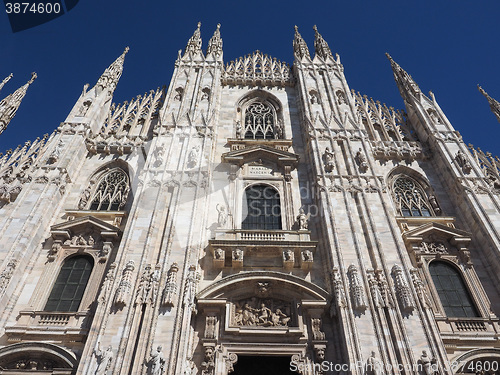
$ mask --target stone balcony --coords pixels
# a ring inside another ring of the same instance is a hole
[[[18,322],[14,325],[6,327],[6,331],[9,341],[32,340],[71,341],[83,341],[88,334],[90,318],[90,311],[76,312],[56,312],[34,311],[21,311],[18,318]]]
[[[234,268],[249,267],[280,268],[291,269],[297,267],[307,270],[312,266],[317,245],[317,241],[311,241],[309,231],[305,230],[219,230],[215,232],[215,237],[209,241],[209,251],[213,258],[213,265],[217,268],[229,267]]]
[[[453,343],[477,341],[498,341],[500,334],[499,318],[462,318],[436,317],[436,321],[440,331],[442,338],[445,343]]]

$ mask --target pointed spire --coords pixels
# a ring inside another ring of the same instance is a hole
[[[387,52],[386,55],[390,62],[394,77],[400,91],[401,95],[405,98],[408,92],[415,96],[421,92],[418,86],[410,75],[396,63]]]
[[[295,56],[299,59],[301,59],[305,56],[309,57],[310,59],[310,54],[306,43],[299,32],[297,26],[294,26],[295,30],[295,32],[293,44],[294,52]]]
[[[123,67],[125,56],[129,50],[128,45],[124,50],[124,51],[104,72],[101,76],[96,84],[96,94],[99,95],[105,88],[108,89],[108,93],[111,95],[114,91],[123,71]]]
[[[326,60],[329,56],[333,58],[332,53],[329,47],[327,42],[326,42],[318,31],[316,24],[315,26],[314,24],[313,28],[315,32],[315,40],[314,44],[315,50],[316,55],[317,55]]]
[[[483,94],[488,101],[491,110],[494,114],[499,122],[500,122],[500,103],[496,100],[489,96],[483,88],[482,90],[482,87],[478,85],[478,87],[479,91]]]
[[[185,55],[189,52],[196,54],[200,52],[202,43],[200,28],[202,23],[198,21],[197,28],[190,39],[189,40],[186,47],[184,55]]]
[[[220,34],[220,23],[218,23],[213,35],[209,41],[207,51],[207,55],[212,54],[216,57],[218,57],[222,55],[222,47],[223,43]]]
[[[1,90],[6,83],[13,77],[13,74],[12,73],[4,79],[0,84],[0,92]]]
[[[33,82],[37,77],[36,73],[34,71],[30,80],[24,85],[18,89],[13,93],[7,96],[7,97],[0,101],[0,134],[4,131],[12,119],[15,115],[26,93],[28,88]]]

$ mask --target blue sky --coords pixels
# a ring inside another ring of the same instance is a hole
[[[202,22],[203,49],[220,21],[226,62],[258,49],[291,65],[293,61],[292,41],[295,23],[313,53],[314,32],[311,27],[316,24],[333,51],[340,55],[350,87],[396,108],[404,107],[384,53],[389,52],[396,61],[412,75],[424,93],[432,90],[441,106],[456,129],[460,131],[465,141],[500,156],[500,125],[490,111],[486,100],[475,87],[479,83],[492,96],[500,100],[500,75],[498,69],[500,54],[498,47],[500,2],[496,1],[336,1],[278,1],[256,2],[216,1],[115,1],[82,0],[67,14],[46,24],[17,33],[12,33],[6,14],[0,14],[0,80],[12,72],[15,76],[0,93],[1,99],[29,80],[31,71],[36,71],[39,77],[30,88],[15,118],[0,137],[0,152],[52,131],[64,120],[79,96],[85,83],[94,84],[105,69],[128,45],[131,49],[126,58],[124,72],[113,99],[118,103],[160,86],[169,84],[178,50],[184,48],[198,21]]]

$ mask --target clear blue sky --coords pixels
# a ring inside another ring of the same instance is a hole
[[[0,152],[52,131],[64,120],[79,96],[85,83],[94,84],[105,69],[128,45],[131,49],[126,58],[124,72],[113,99],[118,103],[160,86],[169,84],[178,50],[184,48],[198,21],[202,22],[203,49],[220,21],[226,62],[258,49],[291,65],[293,61],[292,41],[295,23],[313,53],[314,32],[311,27],[316,24],[333,51],[340,55],[350,87],[396,108],[404,107],[384,53],[389,52],[396,61],[412,75],[424,93],[432,90],[454,127],[462,133],[465,141],[500,156],[500,125],[490,111],[486,100],[475,87],[479,83],[492,96],[500,100],[499,47],[500,1],[362,1],[358,0],[241,2],[235,1],[128,1],[80,0],[77,6],[64,16],[38,27],[12,34],[6,14],[0,14],[0,80],[12,72],[15,76],[0,93],[1,99],[27,81],[34,70],[39,77],[30,88],[16,116],[4,133],[0,135]]]

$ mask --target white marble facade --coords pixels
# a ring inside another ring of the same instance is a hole
[[[0,156],[0,374],[229,374],[243,374],[243,358],[288,358],[296,373],[417,374],[497,372],[500,350],[498,315],[500,311],[500,182],[498,160],[466,145],[440,108],[389,55],[394,76],[407,108],[397,112],[350,89],[340,62],[316,28],[313,55],[296,28],[293,45],[295,58],[292,67],[258,51],[225,64],[219,25],[203,52],[200,24],[179,56],[168,89],[156,89],[125,104],[111,104],[128,48],[106,69],[93,88],[86,87],[66,119],[52,134]]]

